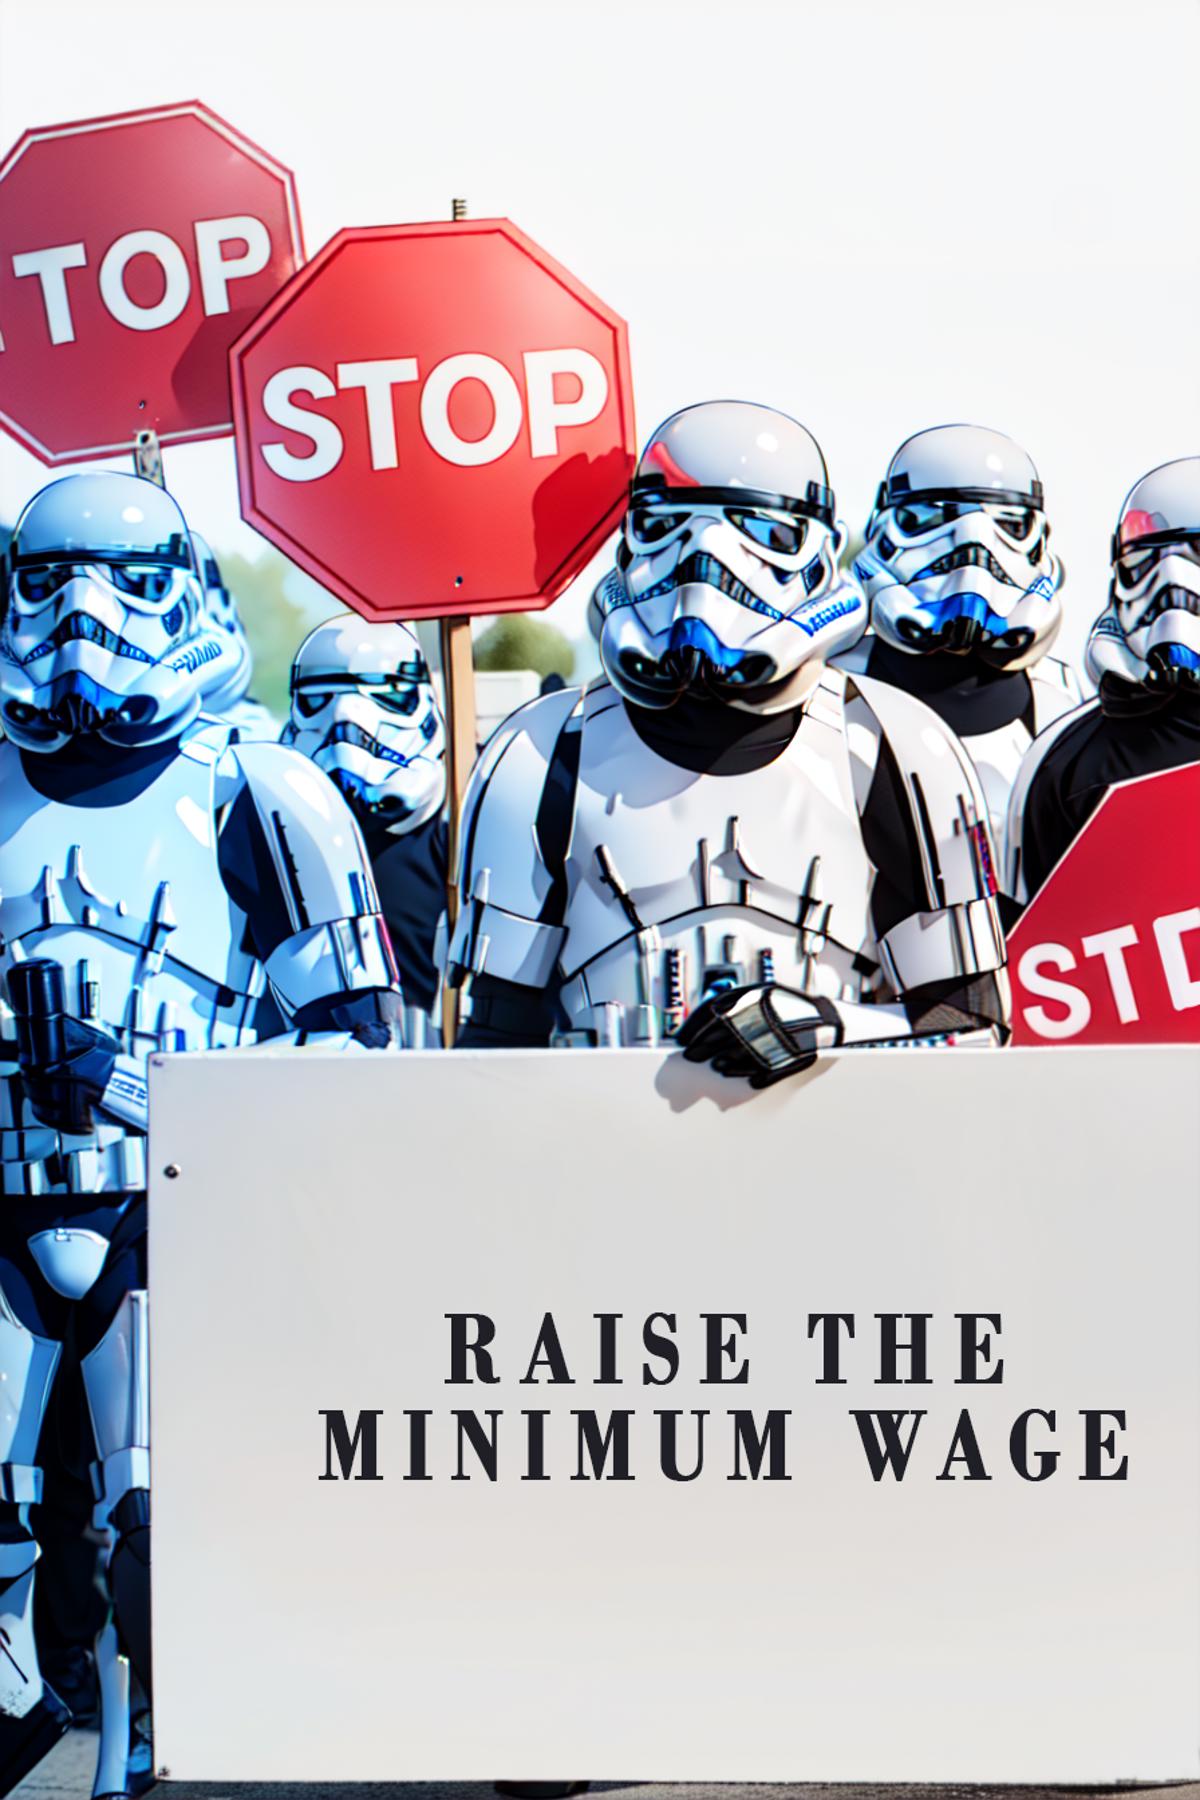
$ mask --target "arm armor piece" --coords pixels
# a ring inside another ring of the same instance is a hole
[[[962,744],[932,710],[914,697],[858,674],[847,681],[846,720],[857,799],[869,851],[873,853],[871,807],[881,804],[901,811],[911,849],[909,877],[899,883],[887,869],[890,912],[885,920],[876,918],[881,961],[894,992],[913,1018],[912,997],[947,983],[964,992],[979,982],[1003,997],[1007,986],[999,977],[1007,958],[996,896],[997,877],[985,803],[976,773]]]
[[[555,977],[564,934],[562,925],[567,841],[548,845],[547,802],[553,798],[560,737],[572,734],[580,690],[564,689],[527,704],[504,722],[492,736],[472,774],[464,804],[461,854],[457,877],[460,900],[459,917],[448,954],[447,977],[453,986],[480,975],[538,990],[546,989]]]
[[[332,1009],[361,994],[398,991],[396,971],[364,843],[349,808],[330,780],[307,757],[274,743],[254,742],[232,747],[220,771],[228,782],[228,819],[222,838],[227,886],[247,913],[255,942],[282,1013],[292,1026],[303,1016],[308,1030],[320,1029],[332,1018]]]

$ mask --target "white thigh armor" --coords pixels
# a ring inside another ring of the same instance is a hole
[[[147,1300],[145,1289],[126,1292],[102,1340],[83,1358],[82,1369],[97,1456],[93,1478],[98,1500],[94,1523],[103,1529],[113,1508],[130,1490],[150,1488],[149,1439],[149,1386]]]
[[[43,1472],[36,1462],[38,1441],[61,1351],[60,1344],[36,1335],[20,1322],[4,1294],[0,1291],[0,1367],[4,1378],[0,1398],[0,1505],[18,1529],[0,1543],[0,1718],[22,1719],[39,1703],[43,1690],[34,1644],[32,1615],[34,1571],[40,1553],[29,1529],[29,1508],[42,1500]]]

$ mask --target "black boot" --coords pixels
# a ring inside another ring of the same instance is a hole
[[[20,1718],[0,1714],[0,1800],[41,1762],[67,1730],[71,1722],[71,1714],[55,1692],[44,1681],[42,1697],[32,1709]]]
[[[97,1722],[99,1706],[99,1690],[93,1656],[79,1645],[45,1649],[39,1659],[43,1675],[70,1711],[73,1725],[90,1726]]]
[[[521,1782],[495,1781],[493,1791],[509,1800],[568,1800],[572,1796],[585,1792],[591,1784],[586,1781],[539,1781]]]

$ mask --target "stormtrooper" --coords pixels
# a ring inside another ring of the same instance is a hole
[[[64,1354],[50,1399],[40,1456],[43,1466],[43,1497],[39,1508],[40,1570],[35,1594],[34,1623],[42,1668],[79,1723],[94,1718],[98,1700],[91,1646],[96,1635],[95,1533],[91,1526],[91,1486],[82,1476],[79,1374],[75,1359]],[[198,531],[190,533],[193,553],[211,623],[231,639],[236,658],[231,668],[228,654],[203,664],[211,680],[204,693],[204,709],[237,725],[239,739],[275,740],[280,726],[267,709],[247,696],[252,673],[251,650],[235,603],[226,586],[212,549]]]
[[[838,574],[844,538],[820,447],[801,424],[765,406],[725,400],[686,408],[656,430],[637,467],[614,568],[600,589],[602,681],[541,697],[513,715],[491,738],[472,777],[464,810],[460,913],[449,955],[449,980],[470,985],[465,1046],[551,1043],[650,1046],[675,1038],[691,1057],[762,1087],[806,1067],[825,1047],[1003,1031],[1007,998],[986,815],[974,773],[957,740],[919,700],[869,677],[849,677],[826,666],[864,630],[867,606],[857,583]]]
[[[998,852],[1001,856],[1008,799],[1022,756],[1038,733],[1080,701],[1078,686],[1067,664],[1047,654],[1061,625],[1061,565],[1051,551],[1041,483],[1030,457],[1006,435],[978,426],[955,424],[918,432],[899,447],[882,482],[855,568],[871,604],[871,632],[838,661],[843,668],[868,674],[915,695],[932,708],[968,749],[980,777]]]
[[[281,739],[311,758],[338,786],[360,826],[371,861],[405,996],[405,1043],[414,1048],[440,1041],[433,1016],[439,984],[434,939],[446,899],[447,861],[445,730],[429,671],[414,633],[401,623],[369,623],[352,614],[320,624],[301,645],[291,671],[291,713]]]
[[[236,726],[241,741],[257,740],[274,741],[278,735],[278,722],[264,706],[248,695],[253,672],[252,652],[234,598],[226,586],[214,553],[204,538],[194,530],[191,534],[194,559],[203,589],[206,608],[212,625],[229,637],[236,659],[231,669],[224,657],[204,690],[204,709]]]
[[[36,1764],[66,1724],[66,1711],[41,1676],[30,1624],[37,1546],[29,1517],[43,1490],[36,1445],[66,1338],[78,1348],[95,1450],[96,1523],[112,1533],[109,1579],[115,1612],[97,1644],[102,1714],[96,1795],[137,1794],[149,1783],[148,1448],[144,1192],[148,1057],[162,1051],[231,1047],[282,1031],[375,1048],[393,1041],[400,1003],[387,939],[360,836],[335,789],[306,759],[274,743],[241,744],[230,725],[200,715],[206,686],[236,665],[232,639],[208,615],[184,518],[169,494],[134,475],[96,473],[59,479],[38,493],[20,516],[6,558],[7,589],[0,638],[0,968],[5,986],[0,1104],[5,1192],[0,1264],[0,1793]]]
[[[1008,889],[1021,901],[1031,899],[1114,783],[1200,761],[1200,457],[1187,457],[1154,468],[1132,487],[1121,508],[1111,547],[1112,574],[1107,606],[1090,631],[1085,666],[1098,687],[1098,695],[1048,727],[1026,756],[1013,791],[1009,821]]]

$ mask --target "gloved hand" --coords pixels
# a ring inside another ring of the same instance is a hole
[[[332,1021],[338,1029],[350,1032],[353,1042],[365,1049],[380,1050],[403,1047],[403,1006],[400,994],[391,990],[369,990],[350,996],[331,1008]]]
[[[94,1127],[93,1109],[102,1097],[115,1068],[121,1046],[108,1032],[72,1016],[66,1009],[63,967],[51,959],[39,958],[12,965],[6,979],[17,1036],[18,1059],[24,1092],[35,1115],[45,1125],[72,1133],[89,1133]]]
[[[689,1016],[675,1038],[688,1061],[709,1062],[720,1075],[747,1079],[753,1088],[764,1088],[812,1066],[820,1051],[834,1048],[842,1042],[843,1026],[833,1001],[775,984],[728,989],[702,1002]]]

